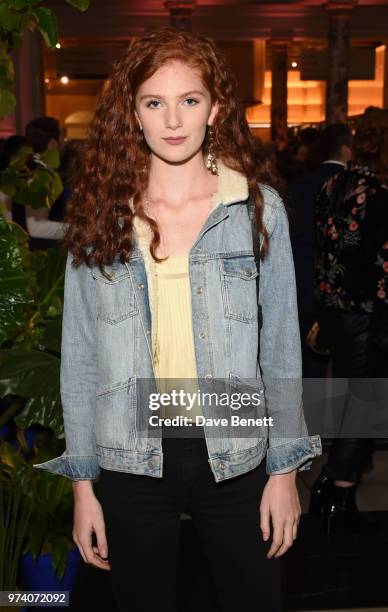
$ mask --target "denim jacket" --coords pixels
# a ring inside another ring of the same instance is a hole
[[[218,191],[213,196],[213,207],[189,253],[189,274],[191,290],[193,336],[200,391],[208,390],[216,380],[230,381],[233,388],[250,389],[259,393],[262,399],[260,408],[273,422],[271,426],[251,428],[246,435],[233,435],[230,428],[204,426],[209,465],[216,482],[247,472],[259,465],[266,456],[267,474],[280,474],[309,468],[313,457],[322,453],[320,436],[308,436],[302,405],[301,351],[296,296],[294,268],[289,236],[288,218],[281,197],[271,188],[260,184],[264,198],[263,220],[269,235],[269,252],[257,269],[254,258],[250,221],[247,210],[248,185],[246,177],[218,161]],[[150,254],[136,238],[129,261],[123,264],[116,259],[111,266],[105,266],[111,277],[107,280],[96,267],[80,266],[74,269],[70,252],[66,264],[60,387],[65,429],[66,449],[63,455],[33,466],[76,480],[98,480],[100,468],[156,477],[163,477],[163,455],[161,430],[148,430],[144,424],[145,408],[138,399],[138,387],[142,381],[155,381],[151,346],[153,285],[149,270]],[[260,301],[263,322],[259,336],[256,278],[260,272]],[[211,410],[204,406],[204,414],[211,417]],[[259,364],[257,358],[258,342],[260,347]]]

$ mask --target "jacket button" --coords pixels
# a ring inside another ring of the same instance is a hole
[[[206,334],[205,332],[201,332],[200,334],[199,332],[199,337],[202,339],[206,338]]]
[[[197,294],[201,294],[203,293],[203,289],[202,287],[198,287],[197,290]]]
[[[155,463],[153,459],[149,459],[148,462],[147,461],[149,467],[152,468],[154,467]]]
[[[206,374],[205,376],[205,380],[207,381],[211,381],[213,378],[212,374]]]
[[[143,289],[145,285],[143,283],[139,283],[141,284],[138,284],[138,288]]]
[[[251,270],[247,268],[246,270],[245,268],[245,272],[247,276],[251,276],[252,275],[252,271]]]
[[[220,462],[218,465],[219,469],[223,470],[223,468],[224,470],[226,466],[225,465],[223,462]]]

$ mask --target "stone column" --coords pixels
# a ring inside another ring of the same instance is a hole
[[[384,58],[384,62],[383,93],[383,107],[384,109],[388,109],[388,41],[385,42]]]
[[[288,40],[270,40],[272,64],[271,110],[271,139],[277,144],[280,149],[284,148],[287,142],[287,75],[288,61],[287,52]]]
[[[253,68],[254,72],[253,81],[253,98],[256,104],[262,103],[263,99],[264,84],[265,74],[265,64],[266,48],[266,44],[264,39],[255,39],[253,42]]]
[[[165,7],[169,10],[170,14],[170,25],[175,28],[181,30],[192,31],[192,20],[193,12],[196,7],[196,0],[164,0]]]
[[[43,60],[43,51],[41,35],[37,32],[26,30],[23,36],[23,41],[21,47],[15,51],[13,56],[15,69],[15,93],[16,99],[15,120],[17,133],[24,134],[26,124],[32,119],[41,116],[45,114],[44,71]]]
[[[356,0],[344,0],[342,1],[330,0],[324,5],[329,15],[328,44],[328,66],[326,96],[326,124],[345,123],[347,119],[348,103],[349,58],[349,43],[351,14],[352,10],[357,3]]]

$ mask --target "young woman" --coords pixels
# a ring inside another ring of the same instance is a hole
[[[223,612],[246,608],[253,601],[265,612],[280,610],[278,561],[295,539],[301,510],[295,483],[296,470],[308,467],[310,459],[321,452],[320,439],[307,434],[301,402],[301,362],[294,274],[286,212],[277,192],[263,185],[261,168],[256,168],[254,144],[238,102],[235,82],[220,52],[210,40],[168,28],[137,37],[117,65],[99,100],[67,220],[68,261],[66,270],[61,373],[61,395],[64,412],[66,451],[62,456],[36,466],[73,479],[75,508],[73,536],[85,562],[109,571],[119,611],[175,610],[175,601],[180,513],[191,514],[207,555]],[[238,410],[211,406],[196,399],[189,411],[186,402],[171,403],[159,412],[162,425],[153,428],[149,389],[153,391],[159,389],[213,391],[221,380],[229,390],[248,391],[260,401],[241,408],[240,414],[267,416],[267,426],[231,427],[231,417],[224,426],[210,418],[220,415],[234,417]],[[261,249],[261,273],[255,262],[247,198],[254,204]],[[257,360],[259,323],[256,283],[259,271],[262,318],[259,365]],[[191,424],[171,428],[163,418],[190,414]]]

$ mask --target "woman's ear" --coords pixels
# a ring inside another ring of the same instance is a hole
[[[141,130],[143,129],[138,115],[136,111],[134,111],[135,116],[139,126],[140,131]]]
[[[219,105],[217,100],[213,105],[209,116],[207,124],[210,126],[213,125],[219,109]]]

